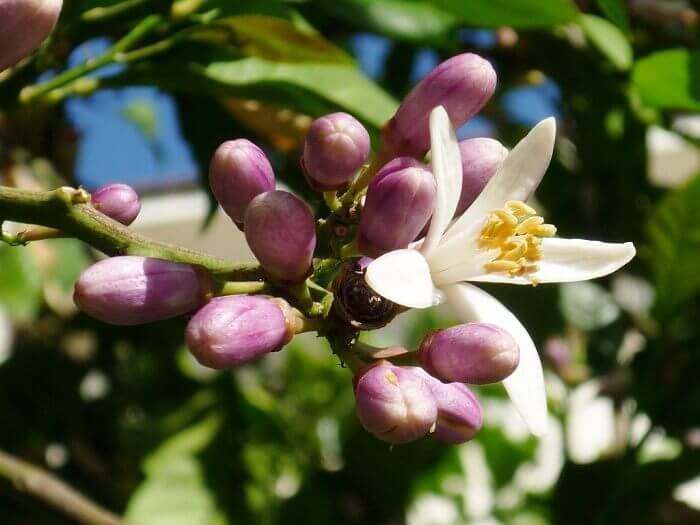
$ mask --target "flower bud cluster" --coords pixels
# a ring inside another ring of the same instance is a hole
[[[469,323],[438,331],[428,335],[415,355],[418,366],[398,366],[386,360],[379,360],[360,371],[355,381],[355,394],[359,420],[365,429],[379,438],[392,443],[406,443],[428,435],[447,443],[461,443],[472,439],[478,432],[482,423],[481,407],[476,397],[465,383],[480,385],[500,381],[510,375],[518,364],[519,348],[510,335],[501,329],[489,324]],[[391,353],[404,356],[409,352],[397,353],[394,348]]]
[[[487,60],[468,52],[449,59],[432,71],[410,92],[381,132],[382,147],[372,156],[370,134],[358,120],[345,113],[331,113],[312,122],[300,153],[302,173],[311,188],[323,193],[331,215],[318,221],[309,205],[298,196],[276,186],[273,165],[260,147],[243,138],[223,142],[213,153],[208,171],[210,189],[224,212],[243,233],[249,247],[260,265],[266,291],[279,296],[229,295],[217,276],[210,275],[205,269],[178,262],[130,255],[113,257],[95,263],[81,274],[75,286],[75,302],[82,310],[103,321],[119,325],[132,325],[188,315],[184,338],[194,358],[204,366],[220,369],[242,366],[282,347],[312,324],[332,341],[342,341],[344,348],[337,353],[354,352],[354,391],[359,421],[366,430],[389,443],[407,443],[427,435],[446,443],[462,443],[475,437],[482,424],[482,410],[477,398],[467,385],[481,385],[506,379],[519,365],[519,347],[512,337],[497,325],[478,323],[463,324],[427,334],[415,353],[399,348],[359,352],[358,330],[370,330],[388,323],[403,308],[367,289],[363,272],[370,258],[408,247],[426,231],[437,200],[435,179],[424,159],[430,145],[428,119],[432,108],[443,105],[455,127],[459,127],[483,107],[495,90],[496,74]],[[474,201],[503,162],[507,151],[497,140],[476,137],[460,142],[463,183],[457,211],[459,215]],[[94,208],[128,226],[140,212],[139,196],[127,185],[113,184],[99,189],[91,196]],[[312,288],[335,302],[313,302],[320,310],[307,307]]]

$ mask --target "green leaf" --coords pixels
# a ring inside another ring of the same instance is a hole
[[[647,225],[649,240],[648,260],[651,268],[657,295],[655,308],[658,316],[664,319],[700,290],[700,206],[700,174],[687,185],[671,193],[659,203],[651,216]]]
[[[433,43],[439,44],[443,43],[450,37],[449,32],[459,24],[460,18],[430,2],[405,0],[338,0],[330,2],[326,0],[317,0],[313,6],[341,19],[354,27],[365,31],[369,29],[393,38],[412,42]]]
[[[303,30],[286,20],[276,17],[250,14],[230,17],[219,20],[214,26],[195,33],[197,40],[209,36],[211,40],[232,44],[245,55],[256,56],[274,61],[297,62],[336,63],[353,64],[352,58],[322,36],[310,30]]]
[[[616,320],[620,313],[619,307],[609,293],[601,286],[592,282],[564,283],[560,288],[560,306],[562,313],[568,322],[582,330],[592,330],[604,327]]]
[[[645,105],[655,108],[700,110],[700,52],[692,52],[686,49],[670,49],[654,53],[636,61],[632,77],[633,84]]]
[[[590,43],[609,59],[612,64],[618,69],[623,71],[627,70],[631,67],[633,59],[633,50],[625,34],[616,26],[612,23],[604,19],[597,16],[584,14],[580,19],[580,24]]]
[[[214,439],[222,424],[222,417],[215,413],[209,415],[166,440],[151,454],[144,460],[143,469],[148,475],[154,475],[166,469],[173,460],[180,457],[194,455],[201,451]]]
[[[190,44],[188,47],[152,63],[140,65],[118,77],[105,79],[105,85],[121,85],[142,82],[154,84],[170,90],[219,96],[247,97],[278,104],[300,112],[315,116],[335,110],[345,110],[377,129],[392,116],[397,104],[389,95],[369,79],[354,65],[339,65],[335,64],[275,62],[256,57],[242,57],[233,55],[220,47]]]
[[[150,477],[138,487],[128,504],[125,517],[128,522],[146,525],[221,525],[228,523],[217,507],[215,496],[207,486],[203,468],[197,459],[187,456],[179,456],[164,464],[158,474]]]
[[[622,30],[628,34],[630,30],[630,24],[627,10],[622,0],[595,0],[599,8],[604,14],[610,20]]]
[[[459,0],[434,0],[433,3],[447,11],[458,15],[462,21],[476,26],[489,27],[509,26],[519,28],[543,27],[571,22],[575,20],[579,12],[570,0],[473,0],[469,1]]]
[[[17,322],[27,322],[34,318],[38,312],[42,302],[42,276],[41,271],[35,263],[31,252],[25,248],[0,245],[0,270],[2,277],[0,281],[0,304],[7,312],[10,318]]]
[[[257,57],[228,62],[214,62],[205,66],[202,72],[207,78],[232,87],[254,84],[288,83],[316,94],[328,101],[351,112],[360,118],[379,126],[391,117],[396,107],[394,100],[368,79],[355,67],[333,65],[277,63],[265,61]]]

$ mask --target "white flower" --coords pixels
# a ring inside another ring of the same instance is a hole
[[[366,282],[379,294],[396,303],[412,308],[425,308],[447,301],[461,321],[493,323],[506,329],[520,346],[520,361],[516,370],[503,382],[509,396],[533,434],[543,435],[547,425],[547,409],[542,366],[535,346],[526,329],[508,309],[492,296],[465,281],[519,284],[530,284],[581,281],[606,275],[615,271],[633,258],[635,249],[632,243],[615,244],[584,240],[554,238],[556,228],[547,224],[524,202],[538,186],[551,160],[555,138],[555,122],[552,117],[541,121],[513,149],[474,203],[450,226],[460,196],[462,180],[460,153],[454,131],[443,107],[432,110],[430,120],[432,168],[437,184],[436,203],[429,230],[420,248],[396,250],[377,258],[367,267]]]

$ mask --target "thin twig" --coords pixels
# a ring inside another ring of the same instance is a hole
[[[0,476],[9,480],[18,490],[32,495],[80,523],[87,525],[126,525],[125,521],[115,514],[101,507],[45,470],[23,461],[0,450]]]
[[[136,233],[101,213],[88,203],[89,195],[83,190],[65,187],[50,191],[26,190],[0,186],[0,221],[8,220],[56,228],[83,241],[108,255],[137,255],[151,257],[200,266],[206,269],[213,274],[230,281],[255,281],[262,280],[262,274],[258,265],[253,263],[234,263],[200,252],[153,240]]]

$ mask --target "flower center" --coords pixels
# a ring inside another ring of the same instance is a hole
[[[541,238],[554,236],[556,232],[556,226],[549,224],[545,224],[543,218],[531,207],[520,201],[508,201],[504,208],[494,209],[488,215],[487,222],[480,234],[478,242],[479,249],[495,249],[499,251],[494,259],[483,266],[487,273],[504,273],[510,276],[526,276],[535,286],[539,281],[532,274],[540,270],[537,262],[542,259]]]

